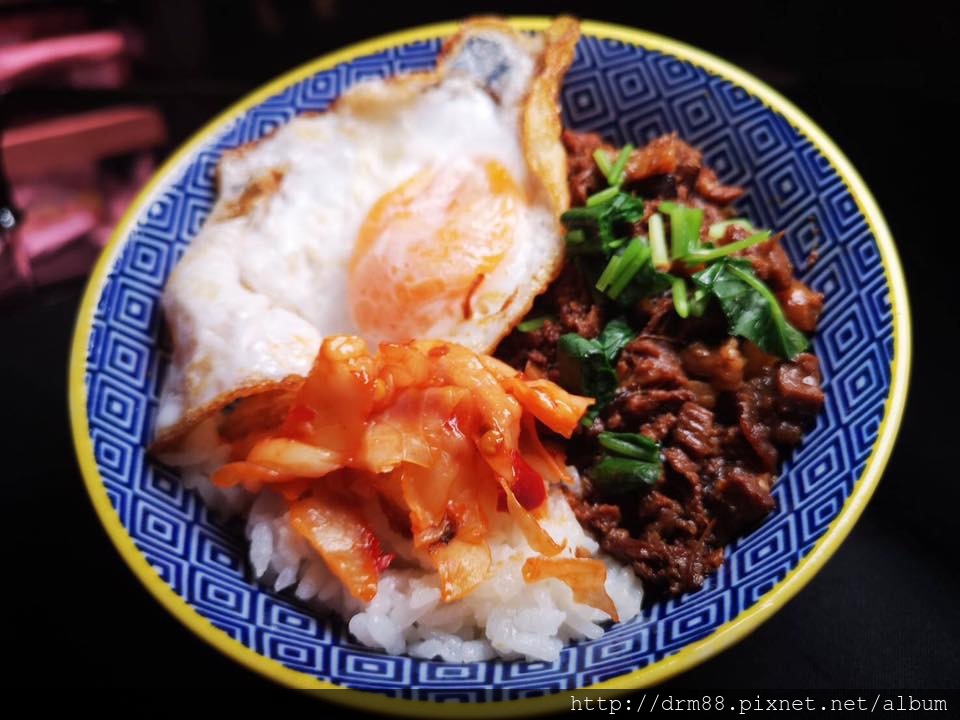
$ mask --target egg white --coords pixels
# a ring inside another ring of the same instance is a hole
[[[494,159],[504,167],[524,193],[511,250],[470,296],[470,310],[464,317],[440,316],[423,337],[458,342],[478,352],[489,352],[528,309],[558,271],[564,246],[557,220],[557,189],[566,178],[545,178],[539,158],[555,156],[559,147],[559,119],[539,133],[538,147],[530,147],[525,106],[544,68],[545,42],[520,35],[494,21],[465,26],[435,72],[365,83],[343,95],[327,113],[296,117],[267,138],[225,154],[219,166],[219,196],[213,212],[173,272],[163,295],[164,313],[174,341],[174,357],[163,388],[156,426],[159,439],[176,433],[241,389],[306,374],[323,337],[338,334],[364,334],[352,318],[347,302],[350,261],[361,224],[379,198],[427,167],[441,168],[471,158]],[[407,337],[366,337],[371,342],[411,339]],[[571,52],[551,61],[569,64]]]

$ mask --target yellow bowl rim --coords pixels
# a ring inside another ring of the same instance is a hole
[[[100,520],[117,550],[148,591],[171,613],[198,636],[239,663],[285,686],[309,690],[334,690],[323,698],[360,709],[412,717],[479,717],[532,715],[569,708],[568,692],[527,699],[450,706],[434,702],[391,698],[326,682],[287,667],[252,650],[214,626],[161,579],[127,533],[111,503],[97,467],[86,412],[85,367],[95,308],[109,273],[138,217],[168,183],[180,176],[197,151],[245,111],[304,78],[353,59],[404,44],[452,35],[459,22],[440,22],[388,34],[343,48],[297,67],[245,96],[200,129],[163,164],[122,217],[92,272],[81,301],[74,332],[68,376],[70,418],[75,448],[87,491]],[[780,581],[751,606],[704,638],[644,668],[578,690],[596,696],[610,697],[663,681],[694,666],[743,639],[800,591],[829,559],[849,533],[873,493],[890,456],[906,403],[912,350],[912,333],[907,289],[895,243],[880,210],[860,176],[832,140],[798,107],[754,76],[713,55],[664,36],[614,24],[586,20],[581,22],[584,35],[627,43],[671,55],[740,86],[790,122],[828,160],[856,202],[876,240],[890,293],[894,343],[890,390],[878,434],[862,474],[836,518],[804,558]],[[550,17],[510,17],[509,22],[520,30],[543,30]]]

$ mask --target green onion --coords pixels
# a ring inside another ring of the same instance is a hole
[[[622,254],[618,254],[611,257],[598,279],[595,285],[596,289],[604,293],[616,276],[618,268],[621,262]]]
[[[731,226],[737,226],[749,231],[753,231],[753,227],[747,218],[735,218],[712,224],[708,230],[708,236],[713,240],[721,240],[725,236],[727,228]]]
[[[662,473],[659,443],[645,436],[634,433],[619,433],[604,431],[597,436],[598,442],[605,452],[599,461],[588,471],[588,475],[595,488],[606,494],[623,494],[642,490],[657,483]]]
[[[670,278],[674,309],[681,318],[687,318],[689,314],[689,308],[686,284],[683,278],[671,276]]]
[[[762,243],[766,242],[770,239],[771,235],[770,231],[761,231],[743,240],[738,241],[716,248],[701,250],[697,250],[690,252],[685,256],[681,258],[684,262],[691,264],[697,264],[712,261]]]
[[[588,197],[586,200],[586,207],[592,207],[602,204],[616,197],[620,190],[619,185],[613,185]]]
[[[654,266],[661,270],[669,267],[671,263],[668,253],[666,244],[663,217],[658,213],[654,213],[650,218],[648,222],[649,232],[649,242],[652,253],[652,259]]]
[[[693,296],[689,303],[689,314],[695,317],[702,317],[706,309],[709,298],[708,292],[702,288],[697,287],[694,292]]]
[[[635,236],[621,253],[612,257],[602,272],[595,285],[596,289],[602,292],[606,292],[611,299],[616,299],[649,258],[650,251],[641,238]]]
[[[634,433],[620,433],[604,431],[597,436],[599,444],[605,449],[620,456],[651,462],[659,462],[659,446],[657,442],[643,435]]]
[[[612,164],[606,152],[602,149],[598,149],[592,154],[598,168],[605,177],[609,178],[611,173]]]
[[[567,210],[562,214],[560,219],[565,225],[589,223],[595,223],[602,213],[603,208],[593,207],[575,207]]]
[[[659,462],[648,462],[613,456],[607,456],[591,469],[590,476],[592,483],[604,493],[612,495],[620,495],[638,492],[648,487],[656,485],[662,472],[662,468]]]
[[[621,255],[621,263],[617,266],[616,276],[610,285],[606,295],[615,301],[650,258],[650,248],[638,237],[634,237]]]
[[[627,163],[630,155],[634,149],[633,145],[628,144],[622,147],[615,160],[612,163],[609,156],[604,150],[599,149],[594,152],[593,157],[598,168],[607,180],[610,187],[619,187]]]
[[[627,144],[622,147],[609,173],[606,174],[608,182],[611,186],[617,186],[622,182],[624,171],[630,155],[634,151],[634,146]]]
[[[517,329],[521,332],[526,333],[530,333],[540,329],[547,321],[554,321],[556,318],[552,315],[544,315],[544,316],[528,319],[518,324]]]
[[[579,229],[574,229],[568,232],[566,236],[566,241],[568,244],[575,245],[582,244],[586,239],[586,235],[584,231],[578,228]]]
[[[672,202],[664,202],[659,205],[659,209],[669,215],[671,220],[671,254],[674,259],[683,257],[699,247],[700,229],[702,223],[703,213],[701,209],[682,206]]]

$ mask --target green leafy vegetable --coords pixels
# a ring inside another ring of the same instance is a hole
[[[643,201],[629,194],[617,190],[615,194],[593,205],[572,208],[561,214],[561,220],[568,230],[568,249],[578,254],[588,254],[592,253],[609,255],[631,236],[633,224],[643,217]],[[577,235],[577,242],[570,244],[570,234],[579,230],[583,232],[582,239]]]
[[[598,442],[605,452],[597,464],[590,469],[589,475],[595,487],[606,494],[624,494],[655,485],[661,476],[662,468],[659,444],[643,435],[632,433],[623,433],[601,432],[598,437]]]
[[[705,269],[693,275],[693,281],[701,288],[717,298],[727,319],[730,334],[740,336],[752,341],[768,353],[774,354],[786,359],[791,359],[808,347],[809,343],[806,337],[788,322],[774,294],[755,274],[749,262],[725,257],[710,265]]]
[[[597,339],[586,339],[575,333],[569,333],[560,337],[558,345],[558,366],[560,377],[560,384],[571,392],[595,398],[597,402],[590,408],[584,422],[588,425],[612,399],[620,382],[614,368],[618,356],[623,347],[633,340],[636,334],[623,319],[609,321]]]
[[[595,398],[596,402],[588,412],[591,422],[602,407],[612,399],[620,381],[601,345],[597,340],[586,339],[575,333],[569,333],[560,337],[558,345],[558,366],[560,384],[569,391],[582,395]]]
[[[621,350],[635,338],[637,334],[628,324],[624,319],[620,318],[609,321],[604,328],[597,339],[601,346],[606,357],[611,365],[616,362]]]
[[[768,231],[761,231],[747,238],[717,248],[699,249],[690,252],[681,259],[688,264],[698,264],[710,262],[756,245],[768,242],[772,234]]]
[[[659,206],[659,210],[669,215],[671,223],[671,254],[674,259],[683,257],[699,247],[700,230],[703,217],[703,210],[698,208],[692,208],[680,205],[673,202],[662,202]]]

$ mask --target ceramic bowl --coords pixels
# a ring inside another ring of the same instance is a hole
[[[245,560],[245,541],[238,526],[219,523],[170,471],[152,464],[146,453],[168,355],[161,343],[160,296],[168,274],[200,228],[215,199],[215,168],[223,150],[260,138],[300,112],[324,110],[343,90],[363,80],[432,67],[441,42],[456,26],[442,24],[405,31],[353,46],[298,68],[248,96],[201,130],[162,167],[119,225],[91,279],[79,314],[71,362],[70,397],[75,446],[93,505],[118,550],[149,591],[186,626],[233,659],[281,683],[303,688],[351,687],[325,697],[370,709],[414,715],[446,714],[453,710],[435,700],[470,700],[456,714],[515,715],[569,705],[569,689],[589,687],[605,694],[655,683],[692,666],[737,641],[769,617],[808,582],[847,535],[878,482],[895,437],[907,394],[911,331],[906,290],[893,240],[869,191],[841,152],[803,112],[751,75],[699,50],[638,30],[587,22],[561,93],[566,126],[600,132],[613,142],[640,144],[671,130],[699,149],[723,181],[748,188],[737,207],[757,225],[786,230],[786,248],[802,279],[824,294],[827,302],[813,346],[822,366],[827,401],[815,427],[783,469],[774,491],[778,507],[760,527],[731,546],[725,563],[700,591],[650,607],[634,620],[611,627],[600,639],[571,644],[554,663],[495,661],[458,665],[381,654],[352,643],[342,623],[317,617],[287,594],[275,593],[252,582]],[[545,18],[512,21],[526,31],[545,27]]]

